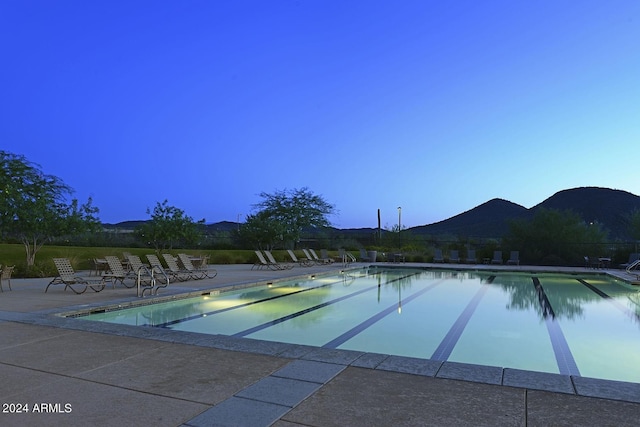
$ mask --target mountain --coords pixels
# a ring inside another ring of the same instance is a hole
[[[126,221],[114,224],[106,223],[102,224],[105,229],[133,230],[149,221],[150,220],[134,220],[132,221]],[[209,231],[230,231],[234,230],[238,228],[239,224],[235,222],[225,221],[203,225]]]
[[[504,235],[508,230],[508,219],[527,218],[530,214],[528,209],[522,206],[506,200],[496,198],[482,204],[470,210],[443,221],[427,225],[415,227],[410,229],[415,235],[448,235],[457,236],[492,237],[499,237]]]
[[[626,191],[596,187],[583,187],[560,191],[532,208],[532,212],[540,208],[563,210],[569,209],[580,215],[585,222],[601,224],[609,233],[609,238],[628,239],[628,215],[636,209],[640,209],[640,197]]]
[[[226,221],[222,221],[220,222],[208,224],[206,225],[206,229],[209,231],[224,231],[229,232],[234,230],[238,230],[239,224],[235,222]]]
[[[415,234],[434,235],[470,236],[480,238],[500,238],[508,232],[508,220],[518,218],[527,219],[532,217],[538,209],[543,208],[547,209],[570,210],[576,213],[587,223],[599,223],[609,234],[609,239],[630,240],[628,225],[628,215],[636,209],[640,210],[640,197],[625,191],[596,187],[582,187],[560,191],[539,204],[529,209],[505,200],[494,199],[465,212],[443,221],[428,225],[410,228]]]
[[[109,223],[103,223],[102,226],[106,229],[115,229],[128,230],[132,230],[143,224],[148,221],[144,220],[131,220],[129,221],[125,221],[113,224]]]
[[[640,210],[640,197],[626,191],[596,187],[581,187],[560,191],[530,209],[503,199],[492,199],[472,209],[445,220],[431,224],[409,228],[413,234],[419,235],[486,238],[502,238],[508,231],[510,219],[530,219],[538,209],[570,210],[578,214],[585,222],[600,224],[609,234],[609,239],[631,240],[628,228],[628,215],[635,210]],[[376,233],[374,228],[358,228],[356,229],[330,229],[343,235],[356,237]],[[239,223],[223,221],[205,225],[209,231],[230,231],[237,228]],[[146,221],[127,221],[116,224],[103,224],[105,228],[132,229]]]

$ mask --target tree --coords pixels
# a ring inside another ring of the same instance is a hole
[[[640,209],[636,209],[629,214],[629,227],[631,237],[636,240],[640,240]]]
[[[58,177],[44,174],[38,165],[30,162],[23,156],[0,150],[0,186],[2,193],[0,200],[0,232],[3,238],[14,237],[23,243],[26,253],[27,266],[34,266],[37,253],[45,243],[56,237],[98,230],[101,223],[95,215],[100,211],[92,205],[92,198],[88,199],[87,203],[80,205],[77,199],[67,200],[74,191]]]
[[[192,218],[186,215],[184,211],[176,207],[168,205],[168,200],[164,200],[162,203],[158,202],[153,210],[147,209],[147,214],[151,214],[151,221],[144,224],[136,230],[138,236],[152,243],[156,251],[171,250],[174,244],[181,243],[190,244],[198,242],[202,236],[199,224],[204,224],[205,220],[200,220],[196,223]]]
[[[327,216],[335,213],[335,207],[329,203],[321,196],[313,194],[308,188],[304,187],[300,189],[286,190],[277,190],[272,194],[263,192],[259,195],[263,200],[253,206],[259,210],[257,219],[264,223],[268,220],[278,224],[284,242],[298,242],[303,229],[307,227],[324,227],[331,226]]]
[[[504,240],[506,246],[511,248],[520,250],[522,260],[526,262],[558,263],[576,263],[581,261],[585,255],[593,254],[605,240],[606,234],[598,224],[587,224],[575,212],[568,210],[564,211],[540,208],[531,220],[520,219],[511,221],[509,225],[509,231]]]
[[[239,231],[239,236],[243,243],[262,249],[271,250],[278,241],[282,241],[285,230],[284,225],[271,217],[263,211],[253,214],[247,215],[245,223],[240,226]]]

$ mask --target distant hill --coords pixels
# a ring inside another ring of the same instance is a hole
[[[105,229],[133,230],[138,227],[149,221],[150,220],[135,220],[133,221],[125,221],[118,223],[114,224],[106,223],[102,224]],[[239,224],[234,222],[226,221],[222,221],[216,223],[206,224],[205,226],[208,231],[229,231],[237,229]]]
[[[586,223],[598,223],[609,232],[609,239],[631,240],[629,234],[627,216],[636,209],[640,210],[640,197],[626,191],[596,187],[582,187],[560,191],[530,209],[503,199],[492,199],[472,209],[442,221],[427,225],[413,227],[409,229],[413,234],[420,235],[487,238],[502,238],[508,231],[508,222],[512,219],[530,219],[539,208],[563,210],[571,210],[579,215]],[[238,223],[226,221],[205,225],[209,231],[230,231],[238,228]],[[354,228],[352,229],[330,229],[345,235],[358,236],[375,233],[375,228]],[[133,229],[146,221],[126,221],[115,224],[103,224],[104,228]]]
[[[609,237],[613,239],[630,239],[628,227],[628,215],[636,209],[640,209],[640,197],[626,191],[595,187],[580,187],[559,192],[530,209],[534,211],[539,208],[565,210],[569,209],[580,215],[585,222],[599,224],[609,232]]]
[[[500,199],[493,199],[468,211],[443,221],[428,225],[410,228],[415,234],[465,236],[471,236],[481,238],[500,238],[508,232],[508,220],[517,218],[530,219],[539,208],[563,210],[571,210],[579,215],[586,222],[600,224],[609,234],[610,239],[630,240],[627,217],[634,209],[640,209],[640,197],[626,191],[595,187],[582,187],[560,191],[532,208],[528,209],[516,204]]]
[[[113,229],[132,230],[143,224],[148,221],[142,220],[130,220],[112,224],[110,223],[104,223],[102,224],[104,228],[109,229]]]
[[[439,235],[468,236],[488,238],[491,237],[502,237],[508,230],[508,225],[507,220],[517,218],[527,218],[530,214],[528,209],[520,205],[501,199],[493,199],[470,210],[443,221],[428,225],[414,227],[410,229],[414,234],[421,235]]]
[[[209,224],[206,225],[207,230],[212,231],[225,231],[229,232],[230,231],[237,230],[239,226],[239,224],[235,222],[225,221]]]

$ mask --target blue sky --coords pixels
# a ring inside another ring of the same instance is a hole
[[[0,0],[0,43],[3,59],[0,69],[0,149],[23,155],[72,187],[81,202],[92,196],[103,223],[148,218],[146,211],[165,199],[191,217],[209,222],[243,220],[263,192],[306,187],[336,206],[339,213],[329,219],[340,228],[377,227],[377,209],[381,210],[383,227],[396,225],[400,205],[403,226],[411,227],[444,220],[496,197],[530,207],[563,189],[585,186],[610,187],[640,195],[638,143],[640,134],[640,2],[634,0],[590,1],[314,1],[58,1]]]

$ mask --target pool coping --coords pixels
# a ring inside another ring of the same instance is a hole
[[[636,403],[640,403],[640,383],[627,382],[489,366],[435,360],[347,350],[333,349],[220,335],[212,335],[159,328],[108,323],[83,319],[77,314],[105,307],[120,309],[127,305],[153,304],[159,302],[265,285],[309,276],[301,275],[256,282],[243,282],[194,291],[171,294],[142,301],[134,297],[117,300],[110,304],[99,303],[85,304],[28,313],[0,311],[0,320],[44,326],[176,343],[219,349],[279,357],[295,360],[327,363],[336,365],[402,373],[442,379],[449,379],[501,386],[521,388]],[[593,274],[607,274],[604,272],[586,272]],[[455,268],[440,268],[444,270],[458,270]],[[530,272],[523,270],[509,270],[507,271]],[[394,268],[411,268],[403,265]],[[555,270],[548,273],[563,273]],[[350,269],[356,271],[363,267]],[[537,270],[533,273],[542,273]]]

